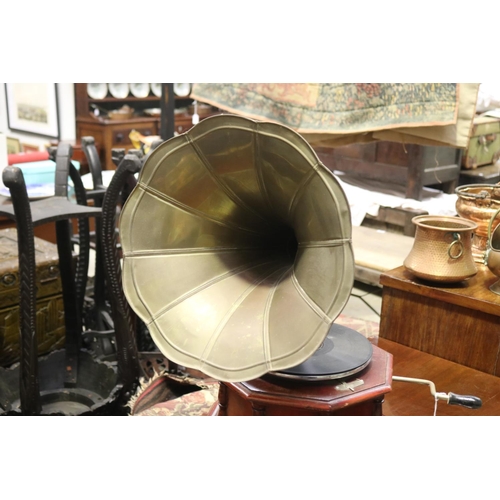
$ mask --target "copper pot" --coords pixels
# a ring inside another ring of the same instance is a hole
[[[452,217],[424,215],[412,218],[412,222],[417,226],[412,249],[403,264],[411,273],[420,278],[433,281],[450,283],[464,280],[476,275],[477,269],[472,254],[471,248],[473,231],[477,228],[477,224],[472,221],[459,217]]]
[[[500,207],[500,184],[491,185],[489,184],[474,184],[459,186],[455,191],[457,195],[456,210],[459,216],[472,221],[476,223],[478,227],[474,234],[472,242],[472,251],[475,262],[483,263],[488,243],[488,226],[493,215]],[[500,223],[500,219],[495,221],[493,229]]]

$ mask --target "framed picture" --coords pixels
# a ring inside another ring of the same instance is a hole
[[[30,144],[22,143],[21,142],[21,146],[22,152],[26,153],[33,152],[39,152],[40,150],[39,146]]]
[[[10,130],[20,132],[59,139],[59,124],[58,107],[57,88],[55,83],[6,83],[5,88],[7,111],[8,126]]]
[[[17,154],[21,152],[21,147],[20,140],[16,138],[7,137],[6,139],[7,145],[7,154]]]

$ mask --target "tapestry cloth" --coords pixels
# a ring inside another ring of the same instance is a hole
[[[389,140],[397,142],[449,146],[463,148],[467,147],[475,113],[479,84],[457,83],[194,83],[190,97],[228,112],[259,120],[273,121],[287,126],[298,132],[313,146],[329,147],[378,140]]]

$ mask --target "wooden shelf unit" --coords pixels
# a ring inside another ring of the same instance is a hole
[[[111,149],[116,148],[130,149],[134,147],[129,138],[130,131],[135,130],[145,136],[160,135],[160,116],[144,116],[144,110],[150,108],[161,108],[161,98],[154,95],[151,90],[147,97],[139,98],[130,94],[122,99],[115,98],[109,95],[101,99],[91,99],[87,92],[87,83],[75,83],[76,136],[78,141],[85,136],[92,136],[99,146],[102,168],[106,170],[115,169],[111,156]],[[111,120],[101,116],[95,116],[92,111],[92,103],[108,111],[121,108],[125,103],[134,109],[135,115],[127,120]],[[179,134],[184,133],[192,127],[192,115],[187,112],[175,113],[174,133]],[[181,97],[175,96],[176,108],[186,108],[194,101],[188,97]],[[200,114],[200,120],[214,113]]]

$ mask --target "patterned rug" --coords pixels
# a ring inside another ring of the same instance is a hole
[[[177,375],[168,372],[168,362],[158,353],[145,353],[142,357],[143,368],[149,376],[142,380],[139,388],[128,404],[131,416],[206,416],[217,401],[218,393],[218,381],[205,377],[202,373],[190,371],[184,375]],[[368,338],[378,337],[379,327],[378,323],[341,315],[337,318],[336,323],[354,329]]]
[[[335,146],[375,140],[389,140],[400,142],[423,144],[438,144],[466,148],[475,112],[479,84],[437,83],[194,83],[190,97],[228,112],[259,120],[273,121],[288,126],[301,134],[313,146]]]

